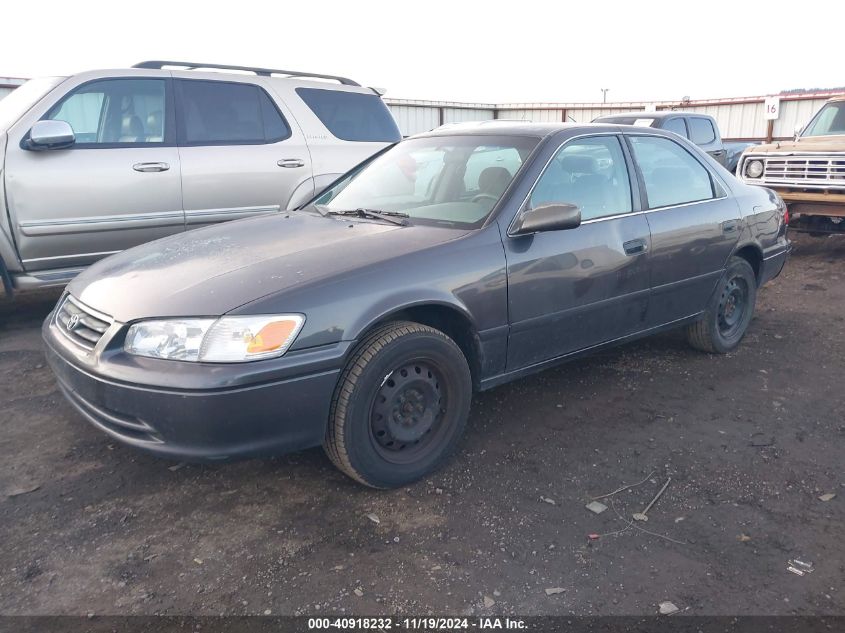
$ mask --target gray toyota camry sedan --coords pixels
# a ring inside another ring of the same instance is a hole
[[[752,319],[757,289],[781,272],[789,252],[785,204],[771,190],[742,184],[697,147],[670,133],[642,127],[488,122],[448,126],[401,142],[360,165],[300,209],[197,230],[144,245],[104,259],[74,279],[43,327],[49,361],[68,400],[90,423],[119,441],[163,456],[193,460],[215,460],[280,453],[321,445],[338,468],[363,484],[380,488],[402,486],[440,467],[461,440],[473,394],[599,349],[672,328],[685,327],[692,347],[711,353],[726,353],[738,346]]]

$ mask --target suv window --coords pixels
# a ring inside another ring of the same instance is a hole
[[[291,133],[289,126],[266,92],[255,84],[197,80],[178,80],[179,143],[185,145],[261,144],[277,142],[288,138]]]
[[[74,131],[76,138],[76,147],[89,145],[143,143],[162,144],[165,137],[166,106],[165,91],[166,82],[162,79],[107,79],[86,83],[69,93],[46,114],[45,119],[66,121]]]
[[[668,119],[663,127],[663,129],[673,132],[685,138],[688,138],[687,132],[686,125],[682,117],[678,117],[676,118]]]
[[[384,103],[377,95],[324,89],[297,88],[296,92],[332,134],[339,139],[350,141],[377,142],[395,142],[402,139],[395,121]]]
[[[693,156],[677,143],[667,138],[647,136],[630,136],[631,143],[635,157],[642,173],[650,208],[669,206],[714,198],[711,179],[708,171]]]
[[[690,129],[690,140],[697,145],[705,145],[714,142],[716,137],[714,128],[710,119],[699,117],[690,117],[688,121]]]
[[[564,202],[578,205],[581,210],[582,220],[630,212],[632,208],[631,190],[627,167],[619,140],[613,135],[578,139],[567,144],[559,150],[539,179],[531,195],[530,204],[532,208],[544,204]]]

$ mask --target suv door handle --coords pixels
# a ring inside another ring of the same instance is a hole
[[[289,158],[287,159],[281,159],[277,161],[277,166],[285,168],[296,168],[305,166],[305,161],[301,159],[293,158]]]
[[[133,170],[140,172],[161,172],[169,170],[170,167],[168,163],[162,162],[141,162],[133,165]]]
[[[635,255],[640,254],[646,252],[647,248],[647,242],[645,238],[636,239],[624,242],[623,245],[624,250],[627,255]]]

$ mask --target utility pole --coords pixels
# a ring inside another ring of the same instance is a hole
[[[602,91],[603,95],[603,103],[606,103],[606,97],[607,93],[609,90],[609,88],[601,88],[600,90]]]

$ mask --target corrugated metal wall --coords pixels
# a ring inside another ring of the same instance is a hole
[[[444,123],[492,120],[495,116],[495,110],[492,108],[487,109],[465,108],[444,108],[443,112],[444,116]]]
[[[691,102],[683,104],[660,102],[649,103],[607,104],[463,104],[452,102],[428,102],[424,101],[386,100],[404,136],[427,131],[442,123],[498,119],[544,122],[589,122],[598,117],[629,111],[677,109],[711,115],[717,120],[723,138],[765,140],[768,132],[768,121],[764,119],[764,96],[745,99],[732,99]],[[796,124],[805,125],[832,94],[817,97],[781,98],[779,118],[773,122],[772,137],[776,138],[792,138]]]
[[[511,108],[503,107],[498,110],[497,119],[538,122],[562,122],[562,109],[532,109],[528,107],[524,108]]]

